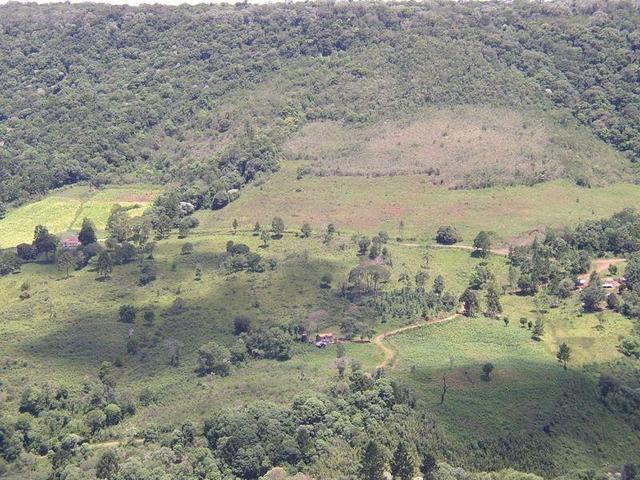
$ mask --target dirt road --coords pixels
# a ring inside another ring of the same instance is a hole
[[[451,245],[431,244],[407,243],[400,243],[399,245],[406,247],[414,248],[419,247],[440,248],[444,248],[457,249],[469,251],[473,251],[476,249],[474,247],[469,245],[455,244]],[[495,255],[504,256],[508,255],[510,249],[506,248],[497,248],[493,249],[490,249],[489,252]]]
[[[579,275],[578,278],[584,281],[583,286],[587,286],[590,280],[590,276],[594,271],[600,274],[607,272],[610,265],[617,265],[624,262],[626,260],[623,258],[612,258],[608,259],[596,259],[592,264],[591,269],[585,274]]]
[[[382,363],[375,368],[386,368],[395,359],[396,352],[386,345],[384,344],[384,340],[388,337],[411,330],[436,324],[447,322],[461,315],[460,313],[456,313],[447,317],[434,319],[426,321],[422,320],[412,324],[392,330],[374,337],[373,342],[379,350],[381,350],[384,355],[384,359]]]

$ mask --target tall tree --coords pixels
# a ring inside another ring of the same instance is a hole
[[[499,296],[495,283],[492,283],[488,286],[485,297],[486,311],[487,316],[494,318],[498,316],[502,311],[502,306],[500,301]]]
[[[480,231],[475,238],[473,243],[474,251],[478,256],[485,257],[489,254],[491,247],[491,237],[489,233],[485,231]]]
[[[405,442],[401,440],[398,444],[391,461],[391,473],[394,479],[405,480],[410,480],[413,478],[415,467],[413,458],[409,451]]]
[[[537,319],[534,325],[533,324],[532,334],[531,338],[534,340],[539,341],[544,333],[544,323],[542,319]]]
[[[282,218],[277,216],[273,218],[272,223],[272,233],[275,238],[281,238],[284,233],[285,229],[285,225],[283,220]]]
[[[65,271],[65,278],[69,278],[69,269],[73,266],[75,262],[75,258],[70,252],[65,250],[58,258],[58,263],[59,267]]]
[[[570,359],[571,355],[571,350],[569,346],[564,342],[559,346],[559,349],[556,355],[556,356],[558,360],[563,366],[564,370],[568,369],[567,368],[567,364]]]
[[[366,445],[363,451],[360,466],[359,472],[361,480],[384,480],[384,471],[385,463],[384,452],[376,441],[370,440]]]
[[[100,458],[96,467],[96,476],[98,479],[113,480],[120,469],[117,455],[115,451],[110,449],[104,452]]]
[[[113,261],[110,254],[106,251],[102,251],[99,255],[97,261],[97,270],[99,278],[108,278],[113,270]]]
[[[420,471],[424,480],[432,480],[434,474],[437,469],[437,465],[435,457],[429,452],[424,452],[421,457]]]
[[[593,272],[590,278],[589,285],[582,290],[580,297],[583,303],[584,311],[591,312],[598,310],[601,302],[605,300],[605,295],[599,275],[595,272]]]
[[[479,308],[479,302],[476,294],[472,289],[467,288],[463,293],[460,298],[460,302],[462,302],[464,310],[464,314],[469,317],[473,317],[477,316]]]
[[[82,224],[78,237],[79,240],[83,246],[89,245],[97,242],[97,237],[95,227],[92,221],[88,218],[84,218]]]
[[[48,260],[51,255],[55,253],[58,247],[59,242],[58,238],[54,235],[50,234],[47,228],[41,225],[35,226],[34,235],[34,239],[33,243],[38,253],[45,253]]]
[[[122,242],[127,240],[130,234],[130,219],[128,213],[119,205],[115,205],[112,209],[108,219],[106,228],[109,234],[119,242]]]

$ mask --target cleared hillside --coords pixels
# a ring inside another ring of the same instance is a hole
[[[284,145],[289,158],[302,160],[311,164],[300,167],[302,172],[323,176],[385,176],[423,174],[428,184],[453,188],[474,188],[516,184],[529,185],[564,178],[587,184],[602,185],[618,181],[629,181],[634,177],[627,160],[619,153],[596,138],[588,129],[545,118],[540,112],[523,112],[511,109],[475,106],[450,109],[428,109],[401,120],[386,120],[367,126],[359,127],[336,121],[313,122],[306,125]]]

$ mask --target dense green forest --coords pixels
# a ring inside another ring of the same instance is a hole
[[[99,5],[0,5],[0,200],[6,203],[19,202],[50,189],[78,182],[121,182],[138,178],[189,182],[203,203],[211,207],[215,193],[238,187],[278,168],[283,142],[311,121],[336,120],[345,124],[370,125],[382,119],[408,115],[424,107],[478,104],[549,111],[560,125],[575,123],[585,126],[632,161],[640,159],[640,17],[637,6],[632,2],[520,2],[367,4],[295,3],[290,5],[148,6],[139,8]],[[550,175],[543,171],[519,183],[543,182]],[[574,171],[561,173],[586,184]]]

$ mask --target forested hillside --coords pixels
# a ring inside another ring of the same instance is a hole
[[[388,151],[372,170],[376,174],[426,172],[437,183],[457,187],[482,187],[494,184],[531,184],[562,176],[586,184],[637,178],[628,162],[640,159],[640,16],[634,2],[466,3],[426,3],[414,4],[319,4],[152,7],[135,8],[99,5],[0,5],[0,200],[9,204],[66,184],[84,181],[98,183],[132,180],[189,181],[204,206],[211,206],[216,193],[236,188],[276,169],[284,154],[308,160],[304,150],[290,150],[285,143],[302,135],[331,121],[365,143],[387,119],[413,121],[451,116],[451,107],[481,105],[481,116],[500,107],[518,111],[524,117],[505,125],[475,124],[489,147],[504,151],[496,166],[477,166],[459,152],[471,140],[448,129],[449,123],[427,126],[434,140],[419,147],[415,162],[395,167],[395,160],[413,147],[412,137]],[[315,162],[305,173],[371,174],[361,145],[337,145],[340,155],[356,165],[345,172]],[[443,166],[464,162],[464,174],[448,176]],[[504,163],[520,165],[501,175]],[[475,121],[474,109],[467,109],[466,121]],[[462,143],[460,148],[447,145],[446,141]],[[401,123],[389,135],[405,130]]]

